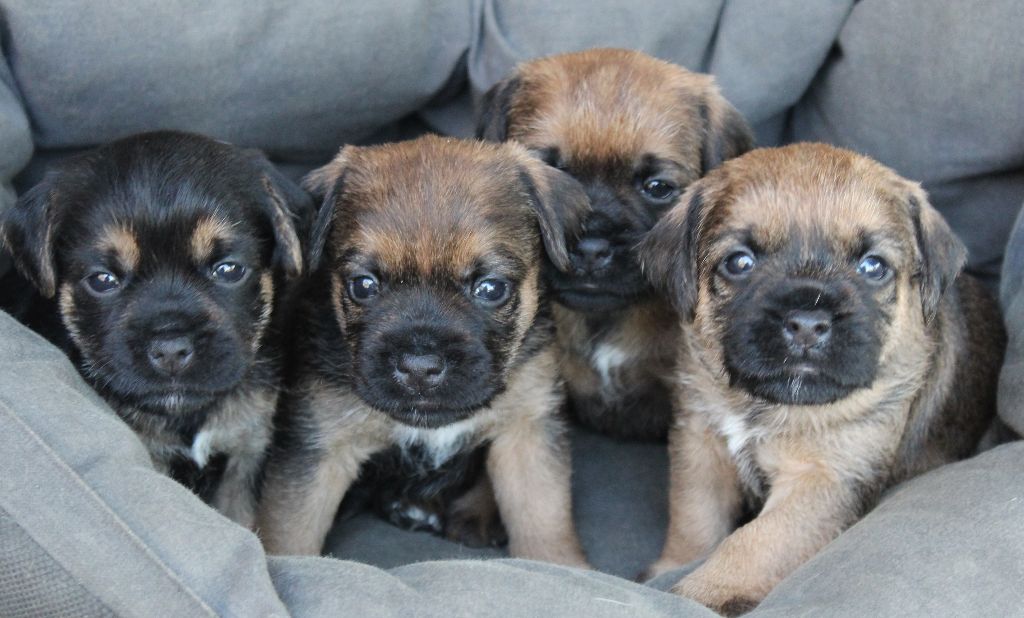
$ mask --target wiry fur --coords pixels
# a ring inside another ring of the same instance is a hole
[[[519,142],[542,156],[552,166],[566,171],[583,184],[591,205],[578,236],[569,240],[569,268],[549,263],[545,273],[555,301],[560,363],[567,381],[571,411],[582,423],[613,436],[630,439],[665,439],[672,415],[668,384],[672,370],[677,324],[667,304],[654,294],[641,274],[633,248],[679,195],[656,203],[641,195],[641,184],[652,177],[669,181],[681,190],[723,161],[746,151],[752,144],[751,132],[738,112],[722,97],[710,76],[695,73],[632,50],[594,49],[525,62],[486,95],[479,123],[479,135],[489,140]],[[580,242],[587,238],[609,242],[610,262],[598,268],[587,267],[578,259]]]
[[[346,147],[333,162],[310,175],[306,183],[324,198],[311,246],[311,263],[319,266],[303,303],[290,391],[279,415],[280,426],[266,470],[259,520],[260,534],[269,553],[318,554],[341,501],[375,455],[371,487],[399,500],[391,514],[437,529],[461,530],[466,521],[455,508],[456,527],[430,519],[447,514],[424,510],[424,503],[404,498],[432,493],[420,486],[442,475],[441,492],[463,463],[475,461],[474,450],[487,447],[484,464],[497,499],[513,555],[575,565],[587,564],[572,527],[568,452],[557,411],[564,398],[552,344],[552,327],[538,267],[542,252],[555,261],[565,260],[564,236],[585,205],[581,189],[568,177],[541,164],[520,147],[426,137],[409,142],[369,148]],[[429,389],[402,387],[397,362],[408,350],[444,356],[445,378]],[[481,276],[500,276],[512,282],[512,294],[500,306],[482,307],[467,294]],[[356,300],[349,282],[369,274],[378,279],[381,292],[370,301]],[[468,477],[456,473],[458,486]]]
[[[143,439],[157,468],[183,481],[233,520],[250,527],[254,516],[254,484],[272,433],[271,425],[279,388],[279,345],[275,318],[280,319],[287,279],[301,273],[303,266],[299,236],[313,211],[307,194],[279,174],[261,154],[193,134],[158,132],[131,136],[61,162],[39,185],[24,195],[3,220],[0,236],[24,275],[40,292],[26,318],[66,351],[86,379]],[[164,375],[151,364],[146,349],[161,337],[188,338],[194,346],[193,362],[177,375]],[[219,285],[211,275],[217,262],[227,259],[244,266],[247,275],[236,285]],[[108,295],[91,293],[86,282],[97,269],[117,275],[121,285]]]
[[[676,585],[675,591],[725,613],[740,613],[757,604],[773,586],[871,508],[884,488],[931,468],[970,455],[992,418],[996,383],[1005,337],[997,306],[976,281],[960,273],[966,251],[918,186],[866,157],[826,145],[802,144],[755,151],[728,163],[690,187],[680,204],[663,218],[640,249],[645,269],[653,281],[661,282],[682,316],[676,398],[679,410],[671,438],[671,516],[667,543],[651,575],[708,555],[706,562]],[[778,315],[786,306],[828,308],[833,328],[820,354],[807,361],[774,350]],[[730,278],[724,264],[737,247],[749,248],[758,262],[747,278]],[[880,255],[891,268],[892,277],[871,283],[855,270],[865,255]],[[757,517],[736,530],[744,511]]]

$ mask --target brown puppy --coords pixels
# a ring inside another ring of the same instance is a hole
[[[689,188],[680,203],[654,229],[641,248],[641,258],[652,281],[664,283],[683,317],[676,399],[680,410],[670,441],[672,461],[670,530],[662,556],[652,569],[652,575],[712,553],[706,562],[673,589],[723,613],[741,613],[756,604],[781,580],[869,509],[884,488],[935,466],[971,455],[991,418],[1005,335],[996,305],[975,280],[961,273],[966,250],[918,186],[866,157],[826,145],[800,144],[783,148],[758,150],[729,162]],[[756,518],[733,532],[746,507]]]
[[[312,239],[311,267],[318,269],[305,306],[306,331],[296,337],[300,353],[276,441],[269,457],[258,523],[265,545],[270,553],[319,553],[340,502],[368,459],[392,448],[411,470],[439,470],[487,443],[486,467],[514,556],[586,566],[572,523],[569,454],[557,412],[564,398],[553,346],[553,327],[539,277],[542,253],[558,263],[566,263],[565,231],[587,207],[579,183],[531,157],[523,147],[425,137],[413,141],[369,148],[346,147],[335,160],[306,179],[310,189],[325,195]]]
[[[676,320],[669,306],[655,296],[640,271],[634,249],[642,237],[677,200],[687,186],[720,163],[751,148],[753,139],[742,116],[721,96],[712,78],[631,50],[595,49],[534,60],[520,65],[510,77],[494,87],[485,97],[479,129],[482,138],[499,141],[514,140],[537,152],[551,166],[566,171],[585,186],[591,207],[580,236],[570,240],[568,269],[548,261],[544,273],[553,295],[561,367],[569,388],[571,412],[585,424],[613,436],[630,439],[664,439],[672,417],[668,383],[673,362]]]

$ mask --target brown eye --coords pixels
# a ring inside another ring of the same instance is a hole
[[[857,271],[861,276],[870,281],[876,283],[881,283],[888,280],[891,271],[887,264],[882,258],[872,255],[864,257],[858,265]]]
[[[349,282],[349,294],[352,299],[358,302],[365,302],[370,300],[379,294],[379,283],[374,277],[366,275],[360,275],[352,278]]]
[[[500,279],[492,278],[486,278],[478,281],[474,286],[472,292],[473,297],[483,305],[494,307],[503,303],[508,299],[509,295],[510,286],[508,282]]]
[[[104,271],[95,271],[84,279],[87,289],[95,295],[109,295],[114,293],[120,289],[121,282],[119,278],[110,272]]]
[[[654,202],[659,203],[667,202],[673,199],[678,195],[679,187],[675,184],[667,180],[656,178],[651,178],[644,181],[641,187],[641,191],[645,197]]]
[[[738,278],[743,277],[750,273],[755,267],[757,262],[753,254],[746,250],[741,250],[732,253],[724,259],[721,267],[725,274],[731,278]]]
[[[244,277],[246,273],[246,267],[236,262],[226,262],[218,263],[211,271],[211,278],[218,283],[229,284],[235,284],[241,281]]]

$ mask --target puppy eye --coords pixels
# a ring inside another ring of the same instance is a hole
[[[244,277],[247,271],[244,265],[234,262],[222,262],[213,267],[211,274],[211,278],[219,283],[230,284],[234,284],[240,282]]]
[[[641,187],[641,191],[645,197],[654,202],[659,203],[664,203],[673,199],[678,195],[679,187],[675,184],[667,180],[656,178],[649,178],[642,183]]]
[[[495,307],[501,305],[507,300],[510,294],[510,284],[506,281],[494,278],[487,278],[479,280],[473,287],[472,292],[473,297],[484,305]]]
[[[97,295],[109,295],[119,290],[121,283],[118,277],[111,273],[106,271],[97,271],[86,277],[84,281],[89,291]]]
[[[379,284],[377,280],[371,276],[362,275],[351,278],[349,282],[349,294],[352,299],[358,302],[365,302],[377,296],[379,292]]]
[[[745,276],[751,272],[756,266],[756,259],[752,253],[746,250],[740,250],[732,253],[726,257],[722,264],[722,269],[726,275],[732,278],[737,278]]]
[[[870,255],[863,258],[858,265],[857,272],[866,279],[873,282],[882,282],[888,279],[891,272],[890,268],[884,260],[877,256]]]

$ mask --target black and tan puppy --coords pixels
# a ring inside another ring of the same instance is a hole
[[[186,133],[160,132],[131,136],[61,162],[5,216],[1,237],[22,273],[48,298],[60,332],[48,333],[67,351],[83,375],[145,441],[156,467],[212,494],[212,504],[242,525],[251,525],[254,516],[253,485],[271,435],[272,417],[278,394],[278,346],[271,323],[284,278],[298,276],[304,263],[295,221],[302,215],[311,220],[314,208],[309,196],[274,170],[260,153]]]
[[[666,546],[653,574],[710,554],[706,562],[676,585],[675,591],[725,613],[739,613],[755,605],[781,580],[869,509],[884,488],[938,465],[971,455],[991,419],[1005,335],[996,305],[975,280],[961,273],[966,250],[918,186],[866,157],[826,145],[802,144],[755,151],[729,162],[689,188],[679,204],[660,221],[641,247],[641,259],[653,282],[664,282],[682,316],[676,396],[680,412],[671,439],[671,518]],[[746,507],[753,520],[734,531]]]
[[[281,426],[267,465],[258,525],[269,553],[318,554],[340,503],[364,464],[374,455],[397,447],[401,457],[424,469],[437,469],[487,443],[486,465],[514,555],[573,565],[586,565],[572,522],[569,455],[558,413],[564,392],[558,375],[548,303],[542,294],[540,264],[545,252],[555,263],[566,264],[565,232],[587,207],[582,190],[570,177],[539,162],[519,146],[426,137],[412,141],[368,148],[346,147],[331,163],[310,175],[307,186],[325,196],[314,230],[309,264],[319,266],[305,303],[296,379],[280,414]]]
[[[747,151],[753,145],[750,131],[740,114],[721,96],[712,78],[631,50],[595,49],[525,62],[485,95],[478,133],[487,140],[514,140],[537,152],[551,166],[568,172],[584,185],[592,207],[579,236],[570,240],[568,268],[549,262],[544,274],[554,295],[561,368],[567,381],[571,413],[585,424],[616,437],[635,439],[664,439],[672,416],[667,382],[673,362],[676,320],[667,304],[655,296],[640,271],[634,247],[689,184],[729,158]]]

